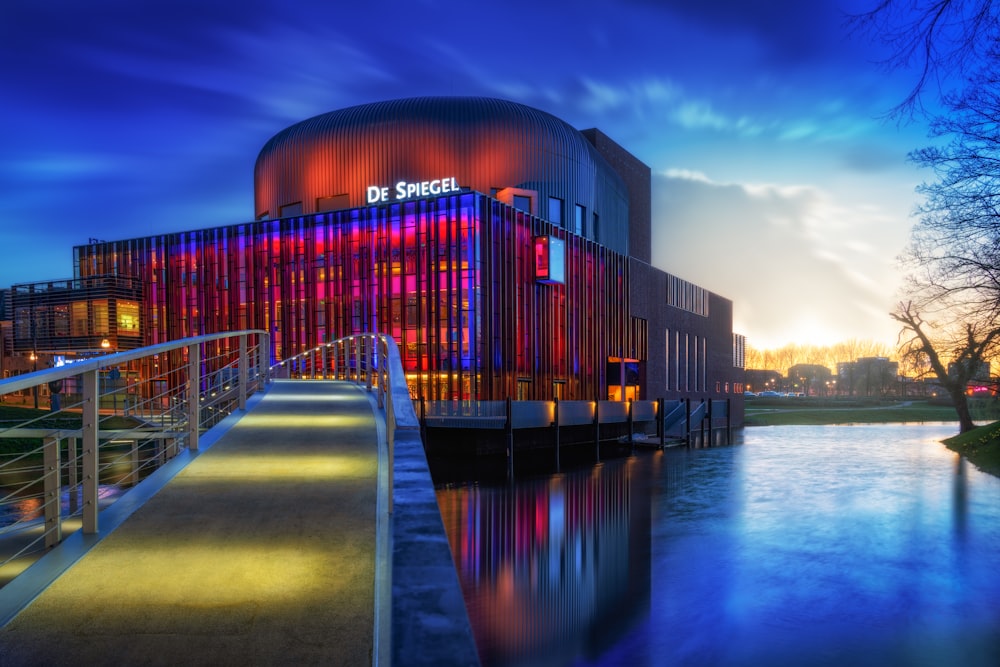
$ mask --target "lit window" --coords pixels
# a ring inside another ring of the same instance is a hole
[[[118,301],[117,309],[118,334],[124,336],[137,336],[140,334],[139,323],[139,305],[137,302],[125,301]]]
[[[93,329],[92,333],[95,335],[105,335],[109,333],[109,312],[107,299],[93,300],[91,303],[93,314]]]
[[[537,282],[560,284],[565,284],[565,244],[563,240],[550,236],[536,237],[534,241],[535,261],[535,274]]]

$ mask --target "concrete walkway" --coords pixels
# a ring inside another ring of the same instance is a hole
[[[376,423],[365,391],[347,383],[278,381],[258,405],[52,585],[0,632],[0,665],[370,665],[373,646],[376,482],[377,470]]]

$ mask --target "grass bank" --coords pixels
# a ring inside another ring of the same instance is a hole
[[[931,405],[924,401],[885,405],[875,404],[826,402],[822,403],[805,402],[801,399],[787,399],[784,403],[775,401],[767,402],[747,401],[745,407],[745,425],[751,426],[794,425],[823,425],[869,423],[917,423],[957,421],[955,410],[951,406]]]
[[[983,471],[1000,477],[1000,422],[995,422],[974,429],[966,433],[949,438],[943,441],[947,447],[965,457],[978,468]]]

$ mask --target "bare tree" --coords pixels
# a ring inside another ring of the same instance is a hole
[[[932,342],[931,331],[935,328],[934,323],[924,321],[911,302],[899,304],[892,317],[904,326],[900,348],[904,356],[917,358],[917,364],[926,363],[936,376],[939,385],[946,391],[953,402],[959,419],[961,434],[975,428],[971,413],[966,392],[970,381],[975,378],[983,362],[996,354],[1000,338],[1000,327],[984,325],[967,320],[960,329],[952,329],[950,333],[935,335]],[[951,361],[951,373],[948,367],[946,359]]]
[[[923,148],[910,154],[913,161],[934,171],[937,180],[918,189],[926,201],[917,209],[918,219],[904,259],[914,269],[909,289],[922,300],[922,309],[942,304],[964,310],[966,316],[978,319],[995,319],[1000,308],[1000,130],[1000,52],[996,52],[990,62],[961,93],[944,99],[951,113],[935,117],[932,122],[932,136],[950,138],[946,145]]]
[[[858,33],[870,37],[888,47],[890,54],[881,64],[891,71],[911,69],[915,71],[916,80],[909,94],[890,112],[900,117],[915,112],[927,112],[922,100],[929,95],[935,98],[947,96],[955,83],[961,84],[968,72],[976,70],[997,40],[1000,29],[1000,4],[991,0],[877,0],[870,10],[848,16],[848,22]]]
[[[955,404],[962,433],[973,427],[966,394],[968,383],[983,363],[995,355],[1000,329],[1000,77],[1000,3],[989,0],[880,0],[871,11],[854,17],[855,25],[890,47],[892,54],[885,64],[892,69],[916,68],[917,80],[910,94],[892,111],[898,116],[918,112],[931,120],[931,137],[944,141],[909,154],[912,161],[933,171],[936,180],[917,189],[925,201],[916,211],[918,220],[903,259],[909,270],[906,298],[890,316],[902,325],[901,350],[916,365],[927,363]]]

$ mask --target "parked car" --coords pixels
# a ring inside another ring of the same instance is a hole
[[[758,395],[757,394],[751,391],[745,391],[744,394],[745,397],[755,397]]]
[[[776,391],[772,391],[768,390],[769,391],[763,391],[758,394],[758,396],[763,397],[780,397],[783,395]]]

